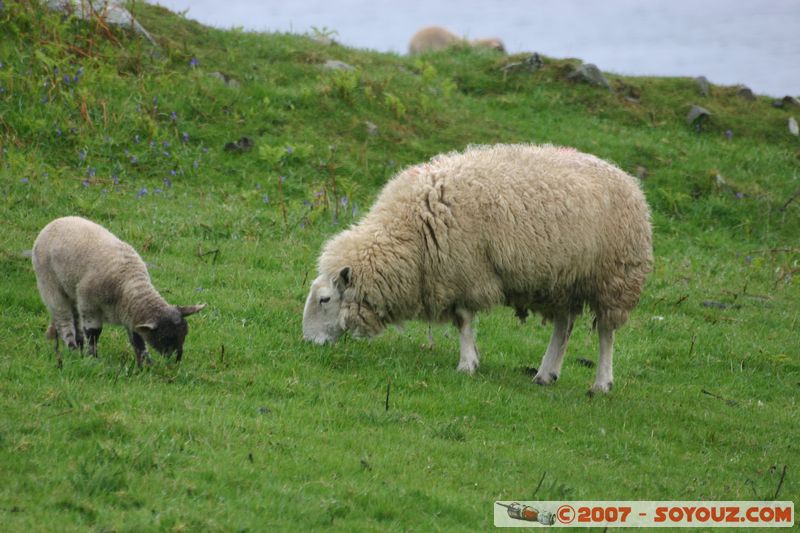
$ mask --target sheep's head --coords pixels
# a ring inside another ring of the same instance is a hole
[[[367,337],[375,335],[385,327],[372,306],[363,296],[359,296],[353,283],[352,268],[344,267],[334,277],[320,275],[313,283],[305,305],[303,319],[303,335],[306,340],[320,344],[334,342],[346,331],[357,337]]]
[[[174,306],[167,309],[164,313],[148,322],[136,325],[135,330],[145,341],[157,351],[167,357],[175,353],[177,361],[181,361],[184,341],[188,331],[188,324],[184,318],[203,309],[205,304],[192,306]]]

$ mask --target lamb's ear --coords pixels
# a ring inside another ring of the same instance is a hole
[[[183,317],[188,316],[198,312],[205,308],[207,304],[197,304],[199,305],[187,306],[177,306],[177,308]]]
[[[156,322],[149,322],[140,324],[134,326],[134,331],[139,334],[145,334],[150,332],[154,330],[157,326]]]
[[[341,269],[334,282],[336,287],[341,294],[352,282],[352,272],[351,267],[345,267]]]

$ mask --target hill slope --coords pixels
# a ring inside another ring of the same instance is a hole
[[[714,86],[705,98],[691,79],[609,77],[613,91],[567,80],[576,61],[547,58],[537,71],[503,68],[525,59],[465,47],[412,59],[326,44],[307,36],[214,30],[145,3],[130,4],[158,46],[127,32],[50,13],[35,2],[6,2],[0,13],[0,272],[0,411],[0,520],[12,529],[203,530],[309,529],[333,525],[345,530],[486,530],[495,499],[771,499],[780,485],[779,499],[798,500],[797,392],[800,379],[797,328],[800,321],[800,145],[785,126],[797,107],[777,108],[765,97],[748,100],[735,88]],[[469,144],[497,142],[555,143],[594,153],[639,176],[654,213],[656,264],[640,305],[619,336],[615,391],[607,398],[584,398],[593,371],[575,363],[577,357],[594,358],[597,343],[586,317],[576,327],[564,373],[554,388],[533,387],[524,369],[539,362],[550,332],[517,324],[507,308],[482,316],[477,339],[484,355],[480,372],[472,378],[455,373],[457,339],[437,328],[434,348],[423,348],[425,324],[387,333],[369,343],[346,340],[330,348],[309,346],[299,340],[302,305],[322,241],[362,215],[380,188],[399,168]],[[160,361],[140,372],[120,328],[105,328],[97,361],[69,353],[60,372],[43,333],[48,320],[25,251],[47,221],[69,213],[91,217],[133,245],[147,261],[155,284],[172,303],[209,302],[209,309],[193,318],[182,365]],[[698,130],[685,121],[695,103],[713,114]],[[354,70],[328,70],[327,60],[344,61]]]

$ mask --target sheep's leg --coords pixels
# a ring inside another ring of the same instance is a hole
[[[548,346],[533,382],[540,385],[547,385],[556,381],[560,375],[565,353],[574,322],[574,315],[567,314],[555,319],[553,332]]]
[[[460,359],[457,370],[471,374],[479,367],[479,353],[476,345],[474,332],[471,325],[474,315],[473,313],[465,309],[456,309],[454,323],[459,328],[460,334]]]
[[[80,310],[81,326],[84,334],[88,342],[88,356],[97,357],[97,345],[102,329],[102,317],[96,316],[96,312],[87,306],[81,306]]]
[[[602,393],[606,393],[610,391],[613,385],[613,371],[612,367],[614,334],[614,329],[598,322],[599,346],[599,357],[596,378],[595,382],[588,393],[591,396],[598,392]]]
[[[84,345],[84,334],[83,336],[82,331],[79,314],[73,306],[72,310],[73,326],[75,333],[76,342],[77,346],[81,353],[83,353]]]
[[[51,309],[52,322],[57,331],[56,335],[60,337],[70,350],[74,350],[79,348],[78,340],[75,329],[75,319],[72,314],[71,310],[68,306],[67,310],[61,309]]]
[[[142,367],[143,363],[152,364],[152,362],[147,351],[145,343],[142,337],[137,333],[133,331],[128,332],[130,342],[134,349],[136,358],[137,366]]]

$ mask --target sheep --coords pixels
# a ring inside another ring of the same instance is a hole
[[[472,374],[480,363],[472,325],[476,313],[500,304],[512,307],[522,322],[529,312],[537,312],[554,324],[553,333],[533,382],[540,385],[552,384],[559,377],[568,340],[576,318],[587,304],[594,314],[600,341],[596,380],[588,393],[609,392],[613,383],[612,363],[614,332],[625,323],[638,298],[652,263],[650,212],[636,180],[613,165],[591,155],[549,145],[502,145],[469,147],[465,152],[436,156],[429,163],[408,167],[387,183],[362,221],[328,240],[318,260],[318,276],[313,282],[303,311],[303,338],[318,344],[334,341],[346,331],[357,337],[377,335],[386,325],[412,319],[453,323],[460,332],[460,359],[457,370]]]
[[[97,344],[104,322],[125,326],[139,366],[151,362],[146,344],[168,357],[175,352],[177,361],[181,360],[188,327],[185,317],[200,311],[206,304],[185,307],[169,305],[153,287],[145,264],[134,249],[101,226],[81,217],[70,216],[52,220],[39,234],[33,246],[32,259],[39,292],[52,318],[47,334],[48,338],[55,338],[55,349],[60,364],[61,360],[58,348],[59,336],[70,350],[84,349],[84,341],[88,342],[88,354],[97,357]]]
[[[413,35],[409,45],[409,55],[421,54],[425,52],[442,50],[458,44],[467,44],[475,46],[490,48],[500,52],[505,53],[505,48],[502,41],[496,38],[480,39],[469,41],[461,38],[444,28],[436,26],[422,28]]]

